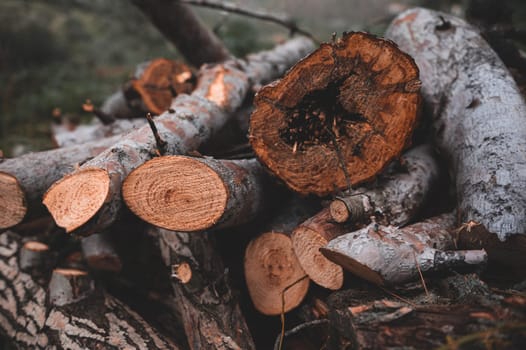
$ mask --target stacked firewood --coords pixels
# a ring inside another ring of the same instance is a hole
[[[426,348],[447,344],[456,348],[473,341],[513,347],[526,340],[524,294],[515,291],[501,296],[478,278],[485,267],[521,271],[526,250],[526,105],[510,72],[475,28],[455,17],[423,9],[407,10],[392,22],[383,39],[364,33],[348,33],[316,48],[312,40],[302,36],[242,59],[233,57],[182,2],[137,1],[140,6],[181,51],[198,70],[174,61],[159,58],[139,66],[133,79],[99,108],[87,103],[84,108],[99,117],[89,125],[74,127],[62,124],[53,126],[57,149],[4,160],[0,165],[0,228],[7,231],[0,235],[0,329],[20,348],[188,349],[321,348],[383,348],[391,346]],[[170,22],[170,11],[177,12],[180,23]],[[279,328],[292,328],[277,337]],[[279,315],[283,326],[275,326]]]

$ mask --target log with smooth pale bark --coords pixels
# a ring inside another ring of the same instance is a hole
[[[110,124],[105,124],[96,118],[90,123],[78,125],[71,125],[67,123],[55,124],[51,126],[52,139],[54,144],[58,147],[65,147],[77,145],[119,135],[122,135],[146,124],[146,118],[137,118],[133,119],[118,119]]]
[[[247,222],[255,217],[263,206],[264,194],[264,172],[257,160],[218,160],[206,157],[202,158],[194,158],[183,156],[164,156],[155,158],[134,169],[123,183],[122,193],[124,201],[134,214],[150,224],[170,230],[187,232],[204,230],[212,227],[216,228],[233,226]]]
[[[392,160],[397,157],[408,144],[418,116],[420,103],[418,69],[412,58],[398,49],[392,42],[364,33],[348,33],[335,42],[322,44],[320,48],[299,62],[280,80],[261,89],[254,100],[255,109],[251,117],[249,138],[257,156],[269,169],[292,189],[302,194],[326,195],[373,178]]]
[[[22,222],[24,218],[41,214],[45,211],[41,202],[43,194],[54,182],[75,169],[79,164],[97,155],[120,139],[117,137],[102,139],[79,145],[46,151],[31,153],[15,158],[4,160],[0,165],[0,229],[12,227]]]
[[[329,289],[336,290],[342,288],[344,277],[342,267],[330,261],[322,255],[319,249],[325,246],[328,242],[342,234],[348,232],[346,227],[333,221],[330,215],[329,209],[325,208],[316,215],[302,223],[294,229],[291,235],[292,245],[299,262],[302,267],[312,281],[321,286]]]
[[[184,154],[199,147],[227,122],[233,111],[240,107],[250,86],[262,79],[268,79],[281,68],[285,68],[310,51],[313,42],[304,38],[296,38],[276,47],[272,50],[248,57],[248,61],[232,60],[216,66],[206,66],[201,70],[197,87],[191,95],[180,95],[172,102],[171,109],[155,119],[159,135],[167,143],[166,154]],[[122,205],[121,192],[122,181],[132,170],[156,155],[157,145],[149,126],[144,126],[127,135],[98,156],[82,165],[79,170],[68,175],[54,184],[44,196],[44,203],[59,226],[65,228],[67,232],[75,231],[81,234],[88,234],[110,226],[117,218]]]
[[[401,13],[391,24],[386,35],[403,49],[413,55],[421,71],[422,93],[432,112],[431,122],[434,130],[435,143],[449,159],[456,186],[460,222],[464,223],[460,232],[460,244],[466,247],[487,249],[491,260],[514,264],[521,261],[526,249],[526,239],[521,238],[526,232],[526,140],[526,105],[514,80],[498,56],[475,29],[459,18],[429,10],[417,8]],[[488,236],[494,235],[502,242],[512,238],[519,254],[507,255],[505,245],[482,237],[469,237],[474,233],[467,229],[480,223]]]
[[[339,196],[330,203],[330,212],[332,219],[337,222],[365,223],[369,221],[374,214],[376,222],[385,225],[402,226],[414,219],[427,201],[432,190],[436,189],[440,175],[439,165],[430,145],[420,145],[408,151],[401,157],[399,164],[395,164],[379,176],[376,182],[354,189],[350,195]]]
[[[178,349],[177,345],[157,332],[138,315],[128,307],[110,295],[98,290],[88,292],[80,299],[63,305],[54,305],[49,303],[49,294],[60,294],[60,287],[69,284],[57,283],[50,287],[54,292],[47,294],[48,286],[41,284],[41,280],[22,270],[18,262],[22,245],[20,237],[10,231],[0,235],[0,264],[2,268],[0,279],[3,287],[0,291],[0,328],[14,344],[17,348],[26,349],[103,349]],[[74,299],[70,293],[68,298],[60,297],[61,301]],[[62,270],[67,274],[68,270]]]
[[[230,54],[226,48],[213,32],[207,29],[188,6],[178,1],[152,0],[131,0],[131,2],[144,12],[144,13],[166,38],[172,42],[177,48],[180,53],[194,66],[198,67],[206,63],[215,63],[224,61],[230,58]]]
[[[161,255],[166,266],[170,267],[172,271],[172,285],[174,293],[174,302],[179,311],[190,349],[255,349],[251,335],[239,306],[235,292],[231,287],[228,274],[224,267],[222,260],[214,248],[213,241],[205,234],[198,235],[184,232],[177,232],[151,227],[147,232],[158,239]]]
[[[471,265],[475,266],[486,263],[487,256],[484,250],[457,251],[446,250],[453,248],[453,238],[450,231],[454,228],[455,219],[453,214],[444,214],[405,227],[383,226],[374,223],[360,230],[339,236],[328,243],[321,251],[328,259],[340,265],[345,269],[362,278],[379,285],[403,283],[417,278],[420,272],[437,270],[441,268]]]

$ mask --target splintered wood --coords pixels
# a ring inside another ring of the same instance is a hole
[[[409,141],[417,120],[420,105],[418,69],[411,57],[401,51],[392,43],[364,33],[351,33],[332,43],[322,44],[320,48],[295,65],[282,79],[261,89],[254,102],[255,108],[250,121],[250,140],[257,156],[275,175],[279,177],[292,189],[303,194],[326,195],[364,181],[370,180],[392,160],[400,154]]]

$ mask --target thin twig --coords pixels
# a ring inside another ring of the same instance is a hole
[[[150,127],[152,131],[155,138],[158,150],[158,154],[162,156],[166,151],[167,142],[162,139],[159,134],[152,117],[151,113],[147,113],[146,117]]]
[[[84,111],[89,113],[93,113],[104,125],[108,125],[114,123],[116,119],[112,116],[95,107],[89,99],[82,105],[83,112]]]
[[[429,297],[429,292],[421,270],[420,265],[417,260],[415,253],[413,251],[413,255],[417,269],[418,272],[424,289],[427,297]]]
[[[281,334],[280,334],[278,350],[282,349],[283,342],[285,335],[285,293],[291,288],[309,276],[305,275],[300,278],[291,284],[284,288],[282,292],[281,293],[282,305],[280,319],[281,317]]]
[[[311,33],[299,27],[290,17],[281,15],[272,14],[262,10],[251,10],[243,8],[231,2],[219,2],[211,0],[176,0],[183,3],[191,5],[205,7],[224,11],[258,19],[275,23],[284,27],[290,31],[291,35],[297,33],[308,37],[317,43],[321,43]]]
[[[303,323],[285,332],[284,337],[287,337],[298,333],[305,329],[312,327],[329,323],[329,319],[321,319],[317,320],[314,320],[309,322]],[[280,350],[281,348],[280,341],[281,343],[281,335],[276,338],[276,340],[274,346],[274,350]]]
[[[378,287],[383,290],[386,293],[405,303],[414,307],[417,307],[417,304],[414,303],[407,299],[400,296],[393,292],[392,292],[385,288],[381,286]]]

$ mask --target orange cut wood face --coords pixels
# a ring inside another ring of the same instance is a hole
[[[132,81],[131,86],[135,93],[139,95],[146,109],[155,114],[160,114],[165,111],[170,107],[172,99],[179,94],[186,93],[188,94],[192,92],[195,86],[195,77],[189,67],[179,62],[162,58],[158,58],[150,62],[141,75],[140,78]]]
[[[419,71],[413,59],[398,49],[394,43],[365,33],[348,33],[335,42],[322,44],[320,48],[299,62],[280,80],[262,88],[255,98],[255,109],[250,120],[250,141],[258,158],[277,176],[281,178],[291,189],[303,194],[325,195],[347,188],[348,184],[343,169],[344,164],[352,186],[371,179],[377,174],[408,145],[420,110],[420,88]]]

